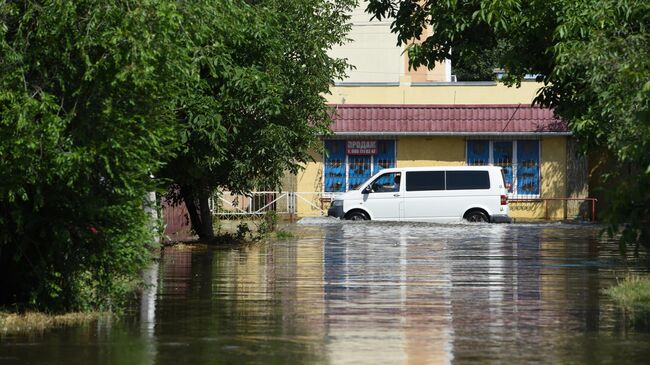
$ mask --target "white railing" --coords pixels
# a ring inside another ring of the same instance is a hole
[[[274,211],[278,214],[283,215],[316,216],[326,215],[332,193],[311,192],[255,191],[247,194],[232,194],[228,192],[220,192],[211,202],[211,208],[214,215],[221,216],[257,216],[265,214],[268,211]]]
[[[321,216],[326,215],[332,198],[342,193],[307,192],[257,191],[245,195],[222,192],[211,203],[211,208],[214,215],[222,217],[232,217],[259,216],[264,214],[268,211],[275,211],[278,215],[308,217]],[[565,219],[595,220],[595,211],[596,199],[590,198],[546,198],[519,196],[510,196],[510,203],[511,211],[523,210],[534,211],[540,206],[540,218],[548,219],[559,214]]]

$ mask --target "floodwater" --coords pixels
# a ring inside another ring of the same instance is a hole
[[[6,336],[0,339],[0,364],[481,364],[492,363],[515,364],[641,364],[650,360],[650,330],[632,324],[601,290],[614,284],[626,268],[615,243],[598,237],[600,228],[589,225],[547,224],[453,224],[445,225],[402,223],[340,222],[327,219],[311,219],[286,227],[296,238],[235,248],[212,248],[201,246],[166,248],[160,261],[144,274],[152,284],[144,293],[133,313],[125,318],[24,336]],[[648,269],[628,264],[627,269],[640,272]]]

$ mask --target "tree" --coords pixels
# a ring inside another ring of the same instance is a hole
[[[260,0],[256,1],[234,1],[216,5],[207,0],[202,6],[188,5],[183,8],[190,32],[194,71],[198,78],[193,88],[180,98],[177,117],[183,128],[180,151],[159,175],[173,181],[170,197],[176,202],[184,201],[188,209],[193,230],[205,241],[213,238],[212,218],[207,201],[217,189],[226,189],[235,193],[247,192],[257,188],[271,189],[278,186],[284,173],[295,173],[310,157],[309,153],[316,144],[318,135],[326,132],[330,121],[322,94],[327,92],[334,79],[343,75],[347,66],[344,60],[329,58],[327,50],[343,41],[349,26],[345,23],[356,0]],[[201,13],[191,13],[196,8],[202,9]]]
[[[116,0],[46,0],[0,3],[0,275],[11,279],[0,287],[0,306],[17,304],[55,311],[115,307],[133,287],[142,268],[150,262],[150,249],[154,242],[149,220],[143,210],[145,194],[171,178],[190,207],[196,201],[192,223],[203,237],[212,237],[209,215],[196,214],[207,210],[206,198],[217,186],[243,192],[257,186],[277,184],[283,171],[296,171],[315,142],[316,134],[325,131],[329,120],[322,96],[332,79],[344,72],[346,62],[329,58],[325,49],[340,41],[347,28],[345,20],[352,1],[233,0],[217,2],[207,0],[127,2]]]
[[[632,244],[637,252],[640,244],[650,248],[650,156],[647,152],[650,145],[650,45],[647,28],[650,23],[650,3],[643,0],[503,0],[427,1],[368,0],[367,11],[378,19],[393,18],[392,29],[398,36],[398,44],[407,44],[411,65],[433,67],[434,62],[452,57],[452,50],[466,59],[477,56],[483,48],[493,49],[497,44],[504,49],[498,58],[498,65],[506,71],[505,82],[511,85],[520,83],[525,74],[537,74],[544,84],[534,102],[552,108],[565,119],[585,150],[605,150],[622,168],[607,175],[618,183],[609,198],[612,202],[606,216],[612,233],[622,230],[621,248],[624,252],[627,244]],[[434,32],[420,44],[412,43],[413,39],[420,39],[426,26]]]
[[[59,1],[0,2],[0,274],[4,279],[0,291],[0,305],[19,304],[52,311],[97,308],[109,309],[117,305],[138,278],[141,269],[151,261],[149,248],[154,241],[142,208],[144,195],[153,188],[151,174],[168,158],[176,143],[174,100],[184,83],[176,75],[184,73],[185,57],[176,37],[181,30],[174,2],[156,0],[132,3],[108,0],[59,0]]]
[[[493,81],[497,79],[497,75],[495,71],[499,66],[498,60],[503,51],[503,46],[498,44],[491,48],[486,48],[477,54],[469,53],[452,52],[451,58],[452,75],[456,76],[457,81]]]

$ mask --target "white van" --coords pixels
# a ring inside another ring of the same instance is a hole
[[[443,222],[451,222],[463,219],[472,222],[510,222],[506,187],[501,167],[491,166],[452,166],[446,167],[398,168],[383,169],[359,186],[358,190],[352,190],[334,198],[327,215],[352,220],[428,221]]]

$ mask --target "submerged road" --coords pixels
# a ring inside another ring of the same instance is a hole
[[[650,359],[650,331],[630,325],[624,315],[602,291],[624,275],[625,264],[619,256],[616,243],[599,237],[600,227],[589,225],[545,224],[452,224],[448,225],[404,223],[342,222],[329,219],[308,219],[284,228],[294,232],[295,238],[232,249],[188,246],[166,249],[159,263],[145,274],[152,285],[144,293],[132,315],[113,322],[74,328],[60,328],[42,335],[4,337],[0,341],[0,364],[418,364],[539,364],[640,364]],[[648,269],[631,267],[632,272]]]

